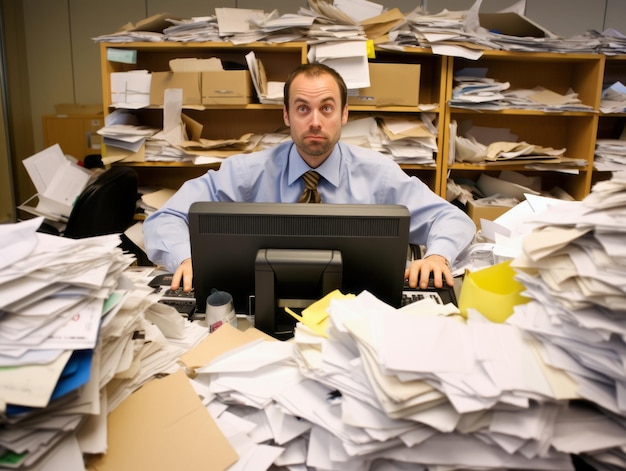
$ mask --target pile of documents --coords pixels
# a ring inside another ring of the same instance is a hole
[[[469,69],[465,69],[460,73],[455,74],[454,79],[455,84],[449,106],[456,107],[486,110],[519,109],[524,109],[548,111],[593,111],[593,107],[582,103],[575,91],[570,91],[566,96],[540,86],[530,89],[520,89],[510,90],[510,85],[507,81],[503,83],[482,75],[472,75],[473,72],[489,72]]]
[[[164,40],[178,42],[220,42],[225,40],[219,34],[217,20],[215,16],[208,16],[206,17],[193,17],[189,19],[175,20],[177,19],[167,19],[173,24],[163,29]]]
[[[116,286],[119,275],[133,260],[119,250],[119,236],[105,236],[92,239],[74,240],[35,232],[43,220],[37,218],[21,223],[2,226],[2,274],[0,282],[0,305],[3,315],[0,319],[0,356],[3,368],[0,375],[0,395],[3,406],[3,427],[0,437],[3,450],[0,462],[20,467],[32,465],[69,434],[75,432],[90,414],[100,414],[102,406],[99,395],[99,355],[95,352],[101,322],[111,319],[121,307],[125,293]]]
[[[622,130],[621,135],[614,138],[606,137],[605,138],[599,137],[596,141],[594,168],[600,171],[620,171],[626,169],[626,132]],[[600,105],[600,111],[606,114],[626,112],[626,87],[619,81],[611,84],[603,90]]]
[[[625,343],[626,253],[624,246],[626,211],[626,173],[619,172],[609,181],[596,184],[591,194],[581,202],[555,202],[533,216],[534,229],[523,240],[524,253],[512,262],[531,302],[514,306],[513,314],[502,323],[489,322],[476,309],[469,309],[464,320],[453,305],[441,306],[425,300],[397,310],[366,292],[348,296],[335,291],[303,312],[293,343],[278,342],[262,336],[247,336],[226,326],[215,332],[215,339],[236,338],[231,348],[197,368],[193,386],[238,454],[241,464],[258,458],[259,467],[304,465],[316,469],[429,469],[433,468],[574,470],[572,454],[601,470],[626,468],[626,406],[623,400]]]
[[[437,54],[466,58],[471,60],[479,58],[485,49],[517,51],[593,52],[602,43],[598,38],[575,36],[568,38],[559,37],[524,16],[525,2],[518,2],[496,13],[480,13],[482,0],[477,0],[468,10],[458,11],[443,10],[439,13],[433,14],[418,9],[406,15],[406,24],[390,33],[388,41],[380,46],[393,49],[402,46],[414,46],[429,47]]]
[[[507,129],[502,128],[494,129],[477,126],[462,130],[463,136],[459,131],[459,127],[464,128],[464,121],[460,125],[453,119],[450,124],[451,140],[449,159],[450,164],[455,161],[482,164],[497,163],[501,165],[506,163],[515,164],[523,163],[527,165],[548,165],[553,164],[565,166],[586,166],[586,160],[569,158],[564,156],[566,149],[555,149],[521,141],[517,141],[517,136],[513,134]]]
[[[560,156],[564,155],[565,149],[556,149],[530,144],[526,142],[493,142],[488,145],[481,144],[472,137],[467,138],[462,136],[452,136],[455,141],[454,148],[455,149],[454,160],[460,162],[483,163],[496,162],[500,164],[507,162],[513,164],[534,162],[532,163],[559,163],[564,161]],[[579,165],[585,165],[577,160],[567,159],[566,163],[570,165],[577,163]]]
[[[435,14],[431,14],[418,7],[413,11],[405,15],[406,22],[389,33],[389,41],[379,43],[380,48],[393,49],[400,49],[405,46],[428,47],[436,54],[467,58],[473,60],[477,59],[481,56],[484,49],[498,49],[496,44],[483,37],[468,31],[465,26],[467,19],[467,11],[449,11],[445,9]]]
[[[280,15],[276,9],[267,14],[264,10],[256,9],[232,8],[216,8],[215,10],[220,36],[234,44],[246,44],[259,41],[278,42],[300,41],[304,39],[308,28],[314,21],[313,17],[291,14]]]
[[[179,356],[206,336],[207,329],[187,322],[170,307],[158,304],[150,288],[137,287],[128,274],[135,257],[121,251],[119,234],[80,239],[72,239],[36,232],[43,218],[36,218],[28,221],[0,226],[0,237],[3,241],[0,259],[0,366],[0,402],[2,409],[0,440],[0,467],[16,469],[47,469],[84,470],[83,453],[104,453],[107,449],[106,417],[118,404],[155,375],[177,371]],[[52,463],[61,461],[62,466],[55,468]]]
[[[281,105],[283,104],[284,82],[272,81],[268,81],[266,76],[265,69],[262,62],[256,58],[254,51],[250,51],[245,57],[248,67],[253,85],[260,103],[265,104],[274,104]]]
[[[590,40],[599,41],[600,44],[597,49],[597,52],[609,55],[613,55],[626,54],[626,36],[613,28],[609,28],[601,32],[593,30],[588,31],[581,36]]]
[[[373,116],[351,120],[343,126],[341,138],[343,142],[375,150],[388,156],[396,162],[406,164],[435,165],[434,159],[437,149],[436,139],[437,131],[433,124],[434,115],[430,113],[423,113],[418,117],[394,118]]]
[[[618,81],[603,89],[600,105],[600,111],[603,113],[621,113],[626,112],[626,86]]]
[[[626,169],[626,136],[624,136],[619,139],[604,139],[600,138],[596,140],[596,145],[594,163],[594,169],[600,171],[621,171]]]
[[[624,442],[626,422],[626,404],[624,400],[626,377],[623,360],[626,356],[626,326],[624,322],[626,311],[626,249],[623,242],[626,235],[626,171],[614,172],[611,179],[596,184],[589,195],[581,202],[571,202],[556,204],[534,218],[538,228],[523,239],[523,254],[511,264],[519,269],[518,278],[527,287],[525,295],[534,299],[530,303],[517,307],[509,322],[525,331],[536,340],[540,356],[551,368],[563,371],[577,384],[576,394],[584,399],[584,415],[590,424],[572,428],[572,433],[580,434],[581,443],[591,427],[601,430],[607,427],[617,428],[613,439],[606,442],[604,446],[583,450],[586,460],[600,469],[623,469],[626,465],[626,448]]]
[[[310,44],[358,38],[376,40],[379,47],[400,51],[405,46],[430,47],[435,54],[477,59],[485,49],[516,51],[559,52],[622,54],[626,52],[625,36],[612,28],[601,32],[589,31],[566,38],[558,36],[525,16],[526,2],[520,1],[496,13],[480,13],[482,0],[476,0],[468,10],[450,11],[444,9],[437,13],[431,13],[419,7],[404,15],[397,8],[387,9],[382,4],[364,0],[308,0],[308,8],[301,7],[297,12],[280,14],[276,9],[268,13],[260,9],[228,8],[215,8],[215,15],[182,19],[167,13],[157,14],[138,22],[125,25],[117,32],[91,38],[97,42],[169,41],[189,42],[208,41],[229,41],[235,44],[245,44],[257,41],[276,43],[291,41],[306,41]]]
[[[76,160],[65,155],[57,143],[23,160],[22,162],[37,192],[17,208],[37,216],[44,217],[52,223],[59,223],[62,228],[71,214],[74,202],[86,187],[92,175],[90,171],[78,165]]]
[[[219,426],[238,453],[240,464],[258,460],[259,470],[272,466],[307,466],[314,469],[429,469],[441,466],[466,469],[520,469],[573,470],[570,454],[608,452],[626,444],[626,426],[603,412],[592,402],[580,401],[576,381],[558,368],[553,368],[537,354],[538,342],[514,325],[491,323],[474,311],[465,321],[453,305],[442,306],[427,300],[396,310],[365,291],[356,296],[335,292],[318,302],[325,305],[326,321],[315,315],[316,325],[298,324],[293,344],[262,337],[252,337],[224,325],[210,337],[216,349],[228,344],[232,347],[198,368],[192,383]]]

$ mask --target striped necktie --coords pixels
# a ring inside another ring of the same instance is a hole
[[[300,203],[321,203],[321,199],[319,194],[317,190],[317,186],[320,178],[320,176],[318,172],[310,170],[303,174],[302,177],[305,183],[305,187],[298,201]]]

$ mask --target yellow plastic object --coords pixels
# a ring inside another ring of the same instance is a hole
[[[459,309],[463,317],[467,318],[467,310],[471,308],[476,310],[491,321],[501,323],[505,321],[513,312],[514,306],[527,303],[530,299],[521,294],[524,289],[524,285],[514,279],[515,271],[510,265],[510,261],[506,261],[474,272],[468,272],[464,278],[459,299]]]

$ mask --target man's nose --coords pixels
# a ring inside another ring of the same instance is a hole
[[[313,111],[310,116],[310,126],[313,128],[319,128],[321,125],[321,119],[320,112],[318,111]]]

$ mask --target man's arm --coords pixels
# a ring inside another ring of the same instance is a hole
[[[143,224],[144,243],[148,257],[153,263],[163,266],[167,270],[173,273],[183,261],[191,256],[191,252],[189,240],[189,232],[186,214],[168,208],[157,211],[146,219]]]

